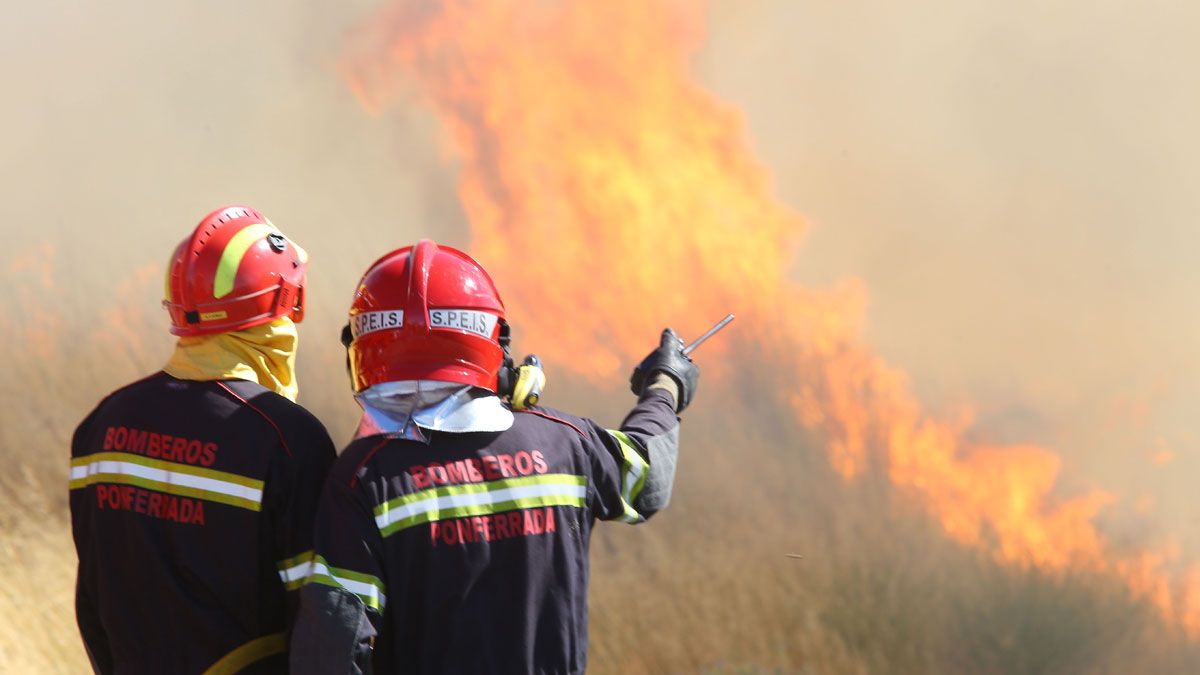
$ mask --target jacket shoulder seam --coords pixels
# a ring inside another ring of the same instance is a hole
[[[120,393],[165,374],[165,371],[160,370],[151,374],[112,390],[101,399],[96,408],[103,406],[108,401],[115,396]]]
[[[586,440],[587,436],[578,426],[571,422],[550,414],[543,411],[531,409],[526,409],[522,410],[514,410],[513,413],[530,414],[567,426],[572,429],[580,436]]]
[[[352,489],[357,487],[359,474],[368,461],[383,447],[392,439],[384,438],[365,453],[363,458],[357,464],[352,474],[351,479],[349,484]]]
[[[274,430],[282,446],[289,457],[294,456],[286,439],[281,429],[272,417],[240,395],[233,389],[220,380],[214,381],[219,387],[227,392],[244,405],[254,411],[268,423]]]

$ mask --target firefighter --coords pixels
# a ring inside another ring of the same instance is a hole
[[[303,318],[307,254],[254,208],[229,205],[210,213],[175,250],[168,266],[165,301],[178,344],[164,369],[107,395],[80,425],[73,436],[70,484],[72,530],[79,561],[76,598],[77,623],[96,673],[286,673],[287,633],[296,613],[297,589],[307,575],[312,553],[311,532],[319,492],[336,453],[323,424],[295,402],[296,323]]]
[[[354,296],[347,336],[352,386],[364,411],[356,436],[333,466],[318,509],[313,570],[304,588],[290,656],[293,673],[582,673],[586,667],[588,554],[591,530],[596,520],[644,521],[669,502],[677,458],[678,412],[686,407],[697,385],[698,369],[682,352],[680,340],[665,330],[660,345],[636,369],[631,384],[639,399],[618,430],[547,408],[505,404],[501,398],[526,389],[509,355],[505,308],[489,275],[471,258],[458,250],[423,241],[383,256],[367,270]]]

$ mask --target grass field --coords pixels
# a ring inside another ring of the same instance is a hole
[[[604,525],[593,540],[591,673],[1188,673],[1200,666],[1200,650],[1111,579],[997,565],[987,554],[949,542],[937,526],[877,472],[847,483],[829,468],[821,442],[765,400],[730,403],[728,382],[706,381],[683,427],[683,455],[673,505],[645,526]],[[74,560],[65,510],[65,471],[68,436],[79,410],[55,407],[47,398],[71,380],[49,360],[11,358],[6,365],[47,385],[8,403],[3,445],[14,467],[0,477],[0,564],[6,572],[0,585],[0,671],[79,673],[87,669],[71,614]],[[551,403],[614,422],[630,398],[620,389],[603,389],[558,378],[547,394]],[[306,370],[305,391],[330,393],[328,402],[312,406],[343,439],[353,420],[353,409],[332,402],[343,385],[342,372]],[[153,358],[132,352],[87,375],[90,382],[117,384],[153,367]],[[150,351],[163,352],[169,343],[165,335]],[[336,360],[307,353],[308,362]]]

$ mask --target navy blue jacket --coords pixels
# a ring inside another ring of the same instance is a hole
[[[499,433],[430,433],[429,443],[382,436],[360,437],[343,451],[330,474],[318,511],[313,574],[301,592],[302,605],[292,642],[291,665],[294,673],[505,673],[582,673],[586,668],[588,556],[591,531],[596,519],[640,523],[668,503],[677,454],[678,423],[671,394],[650,388],[618,430],[607,430],[594,422],[542,407],[514,413],[514,426]]]
[[[80,424],[73,437],[70,490],[72,528],[79,561],[76,601],[78,625],[97,673],[138,674],[223,672],[286,673],[287,632],[295,614],[297,589],[310,571],[312,525],[320,489],[336,453],[322,424],[299,405],[254,383],[240,380],[199,382],[179,380],[161,372],[112,393]]]

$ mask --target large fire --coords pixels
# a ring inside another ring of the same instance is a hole
[[[1172,573],[1181,564],[1174,549],[1130,553],[1119,549],[1095,526],[1096,515],[1114,499],[1101,490],[1063,501],[1053,496],[1061,459],[1048,449],[1031,446],[991,447],[968,443],[960,425],[929,418],[912,394],[904,374],[881,361],[859,339],[865,292],[857,282],[817,293],[789,280],[791,256],[805,229],[798,215],[774,199],[770,175],[749,150],[739,113],[693,82],[687,65],[704,40],[703,3],[630,0],[535,2],[445,0],[439,3],[397,1],[364,31],[346,72],[367,110],[383,110],[412,81],[440,117],[461,168],[459,192],[473,231],[472,251],[492,269],[535,349],[557,368],[573,368],[587,378],[617,378],[669,318],[686,335],[694,335],[728,311],[739,313],[738,329],[704,346],[706,377],[721,376],[722,350],[751,350],[779,373],[779,393],[801,422],[827,438],[831,464],[849,479],[874,463],[886,469],[893,483],[922,503],[953,540],[987,549],[1003,562],[1052,570],[1083,569],[1115,576],[1194,636],[1200,634],[1200,572]]]

